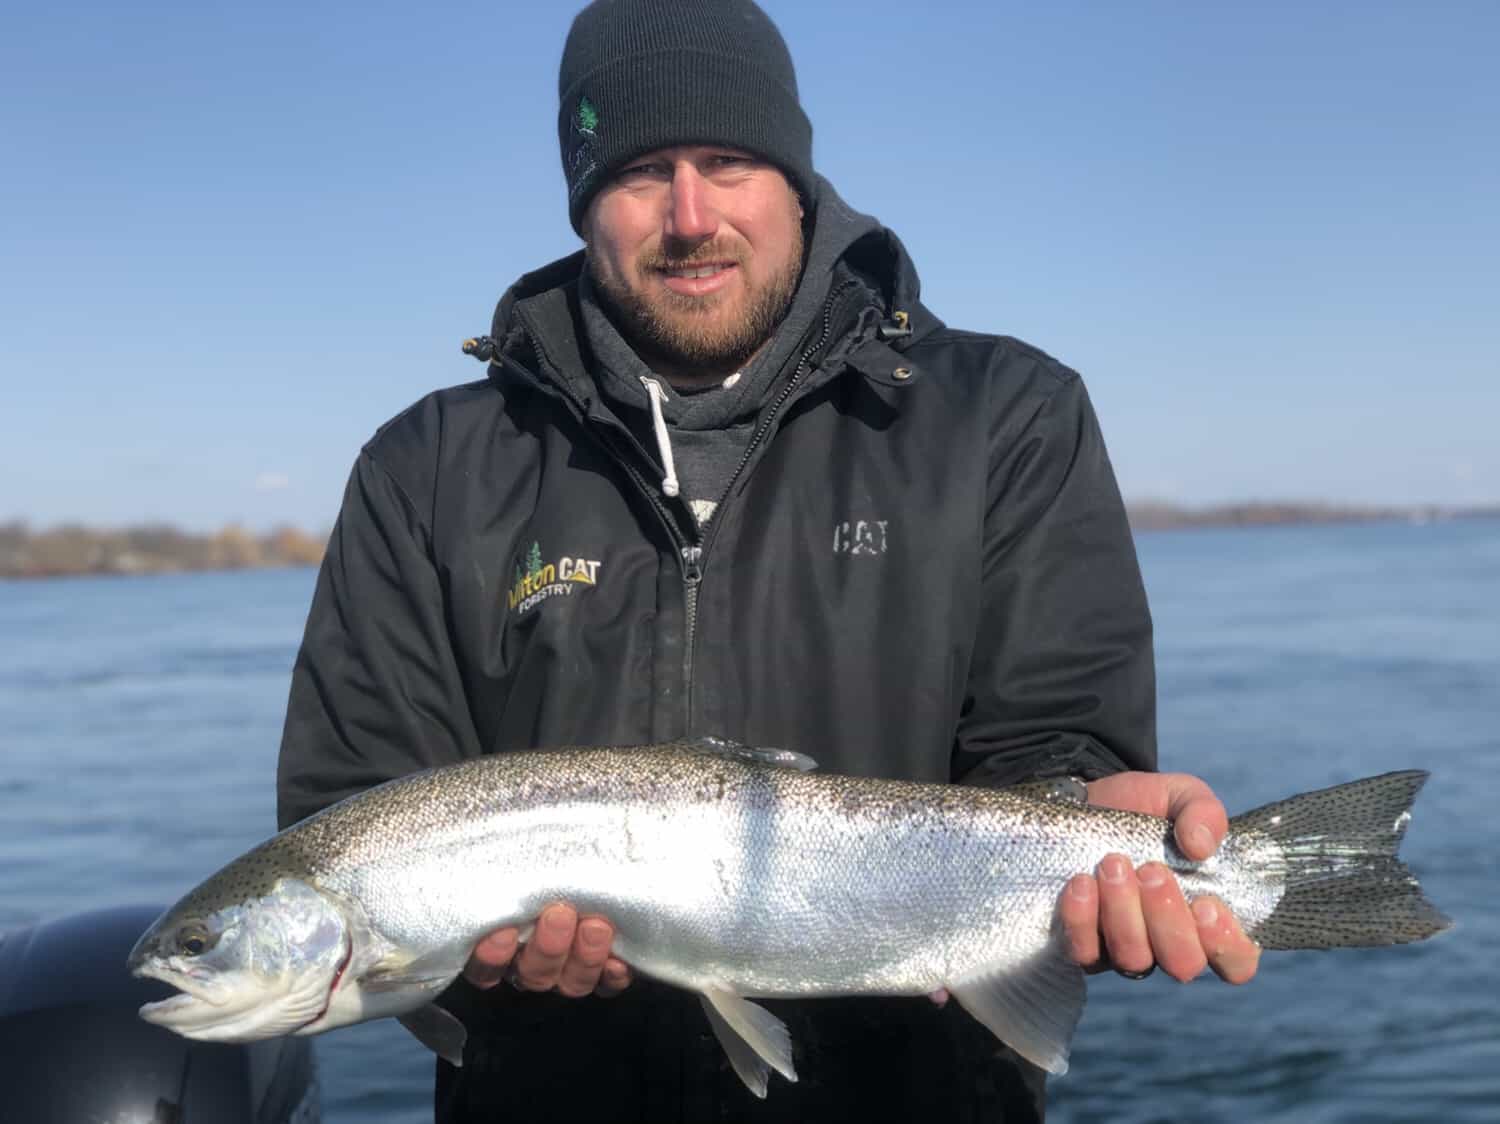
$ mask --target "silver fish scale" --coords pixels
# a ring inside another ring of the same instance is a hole
[[[1265,861],[1270,841],[1234,835],[1208,864],[1187,863],[1172,847],[1162,819],[1068,803],[1038,801],[997,790],[809,774],[688,747],[505,753],[391,782],[335,806],[266,843],[261,858],[361,906],[370,926],[411,955],[460,966],[477,937],[499,925],[528,922],[555,899],[607,916],[617,925],[616,954],[652,976],[693,989],[724,985],[745,996],[923,993],[1028,957],[1046,942],[1062,884],[1115,850],[1135,861],[1162,860],[1183,872],[1188,893],[1217,892],[1250,927],[1274,907],[1280,889],[1250,864]]]

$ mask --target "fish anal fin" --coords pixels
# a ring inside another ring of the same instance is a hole
[[[731,740],[714,737],[700,737],[680,744],[687,750],[710,755],[736,757],[752,763],[792,768],[802,771],[812,771],[818,768],[816,760],[804,754],[786,749],[751,746]]]
[[[460,1020],[442,1007],[430,1003],[398,1017],[398,1021],[422,1044],[455,1067],[461,1067],[463,1063],[463,1051],[467,1036],[466,1028]]]
[[[1055,938],[1039,953],[1023,961],[1001,966],[949,986],[949,990],[965,1009],[1006,1044],[1028,1060],[1056,1076],[1067,1072],[1070,1042],[1085,1005],[1086,989],[1083,969],[1067,956],[1064,947]]]
[[[702,1005],[710,1023],[735,1072],[755,1096],[764,1099],[767,1094],[769,1070],[774,1069],[792,1082],[798,1081],[792,1061],[791,1039],[785,1024],[768,1010],[727,990],[711,989],[701,995]]]

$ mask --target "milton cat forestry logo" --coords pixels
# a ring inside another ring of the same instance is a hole
[[[538,542],[533,542],[528,553],[524,566],[519,561],[516,565],[513,582],[507,596],[508,610],[518,613],[525,613],[547,599],[560,596],[571,596],[576,589],[592,587],[597,584],[601,561],[562,556],[556,563],[544,563]]]

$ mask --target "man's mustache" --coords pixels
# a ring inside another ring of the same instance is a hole
[[[738,252],[718,244],[710,243],[695,247],[690,251],[680,254],[665,252],[654,253],[641,260],[643,267],[652,270],[670,270],[690,268],[710,264],[742,264],[742,255]]]

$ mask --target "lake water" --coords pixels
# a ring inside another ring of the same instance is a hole
[[[1294,792],[1413,765],[1432,770],[1403,852],[1458,929],[1424,945],[1396,949],[1267,955],[1259,978],[1243,990],[1203,981],[1094,979],[1068,1076],[1051,1083],[1053,1121],[1494,1121],[1500,1118],[1500,815],[1500,521],[1188,531],[1142,535],[1139,545],[1158,630],[1162,765],[1208,778],[1235,812]],[[167,901],[267,834],[274,824],[274,767],[288,675],[313,585],[311,570],[0,583],[0,929],[103,905]],[[327,1121],[372,1124],[428,1118],[432,1061],[397,1025],[388,1022],[346,1029],[316,1040]]]

